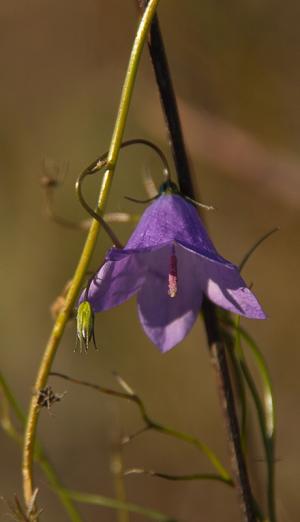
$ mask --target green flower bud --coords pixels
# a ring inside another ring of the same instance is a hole
[[[88,349],[90,340],[93,339],[94,345],[96,349],[94,333],[94,313],[92,307],[88,301],[83,301],[79,306],[77,312],[77,341],[79,342],[80,352],[81,354],[84,348],[85,353]]]

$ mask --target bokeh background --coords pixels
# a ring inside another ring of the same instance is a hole
[[[299,1],[248,0],[220,2],[216,0],[161,0],[159,13],[196,184],[202,200],[218,209],[204,216],[218,250],[236,264],[258,237],[276,225],[281,230],[258,250],[245,269],[245,278],[253,285],[270,319],[263,322],[242,321],[261,346],[268,361],[273,380],[277,405],[277,496],[279,521],[287,522],[299,520],[299,362],[299,304],[300,70]],[[1,238],[1,368],[23,408],[27,408],[36,372],[52,323],[49,308],[73,272],[84,242],[84,233],[61,228],[47,219],[40,177],[46,173],[65,180],[55,199],[56,213],[75,221],[86,217],[75,197],[74,182],[79,172],[96,157],[108,148],[124,75],[137,22],[134,0],[26,0],[2,0],[0,7],[0,52],[1,74],[0,92]],[[151,415],[159,421],[196,435],[213,447],[225,464],[229,465],[224,428],[201,320],[182,344],[163,357],[142,332],[133,299],[125,305],[96,317],[96,333],[100,351],[90,350],[87,356],[75,352],[75,323],[69,323],[53,369],[108,386],[117,386],[111,372],[116,369],[143,398]],[[111,469],[112,449],[120,437],[141,427],[139,415],[132,405],[53,378],[54,391],[67,391],[63,401],[53,407],[52,414],[42,410],[38,433],[65,484],[73,489],[115,496],[115,484]],[[205,483],[172,483],[146,476],[130,476],[125,479],[127,499],[162,511],[187,522],[240,520],[235,493],[224,485]],[[124,450],[124,467],[137,467],[178,474],[212,470],[204,457],[187,445],[150,432],[138,438]],[[150,138],[168,152],[165,130],[147,51],[141,63],[125,136]],[[162,167],[149,151],[135,148],[122,152],[109,202],[109,210],[141,213],[141,207],[125,201],[123,195],[145,197],[142,174],[148,170],[159,184]],[[8,499],[21,492],[20,449],[0,431],[1,495]],[[67,518],[42,475],[36,470],[44,521],[64,522]],[[254,437],[251,465],[256,489],[260,495],[263,472],[262,450]],[[117,513],[99,508],[80,506],[86,521],[117,521]],[[91,267],[97,268],[109,244],[102,233]],[[117,224],[114,228],[124,241],[134,224]],[[95,201],[99,179],[94,179],[86,189],[90,202]],[[9,520],[7,505],[0,503],[1,520]],[[135,515],[130,515],[131,522],[143,519]]]

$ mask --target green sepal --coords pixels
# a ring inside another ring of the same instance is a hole
[[[94,345],[97,349],[95,342],[94,331],[94,314],[93,310],[89,301],[83,301],[79,306],[77,312],[77,341],[79,342],[80,352],[88,350],[91,339],[93,339]]]

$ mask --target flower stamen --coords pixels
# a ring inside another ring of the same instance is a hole
[[[177,277],[177,258],[174,245],[172,247],[172,251],[170,261],[170,270],[168,276],[168,293],[169,297],[173,298],[176,296],[178,288],[177,285],[178,278]]]

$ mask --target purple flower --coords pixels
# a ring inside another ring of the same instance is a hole
[[[161,194],[146,210],[124,249],[113,248],[108,252],[105,262],[93,279],[88,290],[88,295],[84,292],[81,296],[89,300],[95,312],[107,310],[122,303],[137,293],[139,317],[144,331],[156,346],[163,352],[168,351],[185,337],[193,325],[199,313],[204,293],[213,302],[223,308],[237,314],[250,318],[262,319],[266,317],[254,294],[249,290],[240,275],[237,267],[219,255],[211,242],[194,206],[177,194]]]

